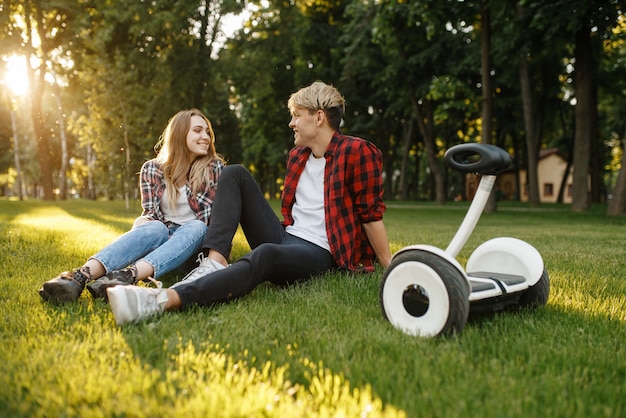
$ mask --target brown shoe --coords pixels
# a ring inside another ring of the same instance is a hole
[[[74,270],[61,273],[60,275],[44,283],[43,287],[39,291],[39,293],[44,300],[55,303],[64,303],[76,301],[80,296],[87,282],[90,281],[90,277],[88,269],[85,271],[81,271],[81,269],[74,269]]]
[[[133,266],[122,270],[115,270],[100,278],[88,284],[87,287],[93,298],[107,298],[107,288],[119,285],[133,285],[137,283],[136,277],[137,275],[136,269],[133,271]]]

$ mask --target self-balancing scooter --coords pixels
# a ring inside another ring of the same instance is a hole
[[[549,278],[541,256],[535,248],[521,240],[509,237],[494,238],[480,245],[468,258],[465,270],[455,258],[467,241],[478,221],[495,183],[496,175],[510,166],[511,158],[507,152],[493,145],[472,143],[452,146],[445,154],[445,160],[449,166],[462,172],[480,174],[481,178],[476,194],[460,227],[445,251],[431,245],[413,245],[405,247],[393,255],[391,262],[384,272],[380,288],[379,297],[384,317],[396,328],[410,335],[428,337],[460,333],[466,324],[470,312],[480,312],[545,305],[549,294]]]

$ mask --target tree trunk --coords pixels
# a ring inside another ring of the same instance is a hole
[[[612,192],[612,197],[608,202],[607,211],[607,215],[612,216],[618,216],[626,213],[626,131],[622,140],[622,152],[621,167],[619,171],[615,186]]]
[[[590,198],[592,203],[602,203],[606,194],[603,180],[604,166],[604,158],[602,150],[603,145],[598,132],[598,117],[597,110],[598,100],[597,81],[596,79],[594,65],[592,69],[590,80],[590,104],[589,108],[590,114],[590,160],[590,174],[591,178],[590,191]]]
[[[591,136],[593,131],[592,122],[592,76],[593,60],[591,52],[590,30],[585,26],[575,34],[575,54],[576,58],[575,73],[575,88],[576,106],[575,111],[576,125],[574,139],[573,168],[573,180],[572,203],[571,210],[576,211],[587,211],[590,207],[590,201],[588,189],[588,181],[591,146]]]
[[[410,148],[413,130],[413,117],[410,117],[408,121],[404,124],[403,135],[403,149],[401,165],[400,180],[400,200],[404,201],[408,200],[408,190],[407,171],[409,155]]]
[[[14,103],[11,103],[11,108],[10,113],[12,129],[14,149],[14,159],[15,167],[17,175],[17,180],[18,196],[20,201],[23,200],[22,170],[21,169],[19,153],[19,136],[17,130],[16,117],[16,113],[14,107]]]
[[[519,66],[520,82],[522,97],[524,120],[524,125],[526,137],[527,165],[526,185],[521,185],[522,189],[524,186],[528,192],[528,200],[532,206],[536,206],[540,204],[540,199],[538,177],[538,163],[540,140],[540,136],[538,126],[535,115],[530,78],[530,73],[527,56],[527,52],[524,48],[520,57]],[[524,11],[522,7],[518,5],[518,15],[522,15]],[[520,188],[520,198],[523,190]]]
[[[97,198],[96,190],[95,190],[93,178],[96,159],[96,155],[93,149],[92,144],[90,139],[87,145],[87,157],[86,155],[88,172],[87,193],[87,198],[94,200]]]
[[[130,172],[131,157],[130,150],[130,144],[128,134],[128,128],[127,115],[123,101],[122,101],[121,105],[123,117],[123,135],[125,154],[125,165],[123,173],[123,190],[125,205],[125,209],[129,211],[130,207],[129,201],[130,199],[130,188],[129,184]]]
[[[520,82],[521,86],[525,129],[526,137],[527,165],[527,174],[526,183],[530,205],[535,206],[540,205],[540,200],[538,176],[538,165],[540,142],[540,137],[538,125],[535,115],[532,97],[530,78],[527,58],[525,55],[520,58]]]
[[[69,162],[67,148],[67,138],[64,121],[64,115],[59,86],[55,74],[55,97],[59,114],[59,127],[61,142],[61,167],[59,173],[59,196],[60,200],[67,200],[67,171]]]
[[[45,128],[44,117],[42,110],[42,102],[45,83],[45,62],[40,63],[39,72],[37,79],[35,79],[35,71],[31,63],[31,58],[33,57],[35,49],[32,36],[33,30],[31,20],[31,12],[34,13],[34,18],[37,22],[37,29],[39,33],[40,39],[45,39],[44,33],[42,28],[44,27],[42,14],[39,9],[31,10],[29,2],[25,2],[24,8],[25,12],[25,21],[27,29],[28,39],[28,52],[26,61],[29,83],[32,89],[31,98],[31,116],[33,123],[33,129],[36,139],[38,154],[38,160],[40,168],[40,180],[43,191],[43,200],[54,200],[51,160],[49,145],[49,135]],[[43,61],[42,56],[37,58]]]
[[[481,71],[482,93],[482,104],[481,108],[482,124],[481,141],[485,144],[492,144],[492,109],[493,105],[492,92],[491,67],[491,60],[490,15],[487,0],[481,1]],[[494,213],[497,208],[495,193],[492,191],[485,207],[485,213]]]
[[[572,159],[570,155],[567,160],[566,168],[565,168],[559,188],[558,196],[557,197],[557,203],[563,203],[564,201],[564,197],[567,190],[567,184],[572,164]]]
[[[411,100],[414,112],[416,116],[424,141],[428,164],[430,171],[430,180],[434,181],[435,200],[437,204],[444,205],[446,201],[445,187],[442,169],[436,156],[437,152],[435,139],[433,133],[433,119],[432,104],[430,100],[425,101],[426,113],[425,118],[421,113],[418,103],[414,95],[411,95]]]

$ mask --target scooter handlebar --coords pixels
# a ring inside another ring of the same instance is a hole
[[[444,157],[448,165],[452,168],[464,173],[476,173],[482,175],[495,175],[509,168],[512,162],[511,157],[506,151],[496,146],[490,144],[470,143],[466,143],[453,146],[446,151]]]

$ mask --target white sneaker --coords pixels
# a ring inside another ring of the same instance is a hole
[[[173,284],[170,288],[174,288],[178,285],[191,282],[196,280],[207,275],[226,268],[226,267],[219,263],[207,257],[205,257],[203,253],[200,253],[197,260],[200,264],[177,283]]]
[[[162,283],[156,281],[158,288],[149,288],[131,285],[125,286],[116,286],[107,288],[108,301],[118,326],[128,322],[135,322],[148,317],[163,313],[168,299],[166,289],[162,289]]]

